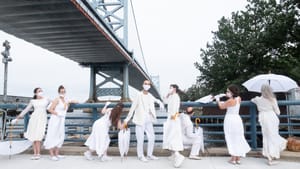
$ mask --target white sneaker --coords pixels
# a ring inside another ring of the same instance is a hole
[[[179,168],[182,164],[184,160],[185,159],[183,155],[179,154],[180,155],[175,155],[174,166],[175,168]]]
[[[191,155],[190,154],[189,159],[197,160],[201,160],[201,157],[196,155]]]
[[[269,167],[270,166],[279,164],[279,162],[277,161],[271,160],[269,161],[268,162]]]
[[[53,156],[49,158],[53,161],[58,161],[59,159],[55,156]]]
[[[55,156],[59,159],[64,159],[66,157],[62,155],[60,155]]]
[[[30,158],[32,160],[39,160],[41,158],[40,155],[35,155]]]
[[[102,162],[109,161],[113,160],[112,159],[112,158],[106,155],[104,155],[100,158]]]
[[[159,158],[153,155],[149,156],[147,156],[147,159],[152,160],[158,160]]]
[[[84,151],[84,155],[86,159],[92,161],[90,160],[94,160],[93,159],[92,155],[90,151],[86,151],[85,153]]]
[[[141,157],[138,158],[138,159],[143,162],[148,162],[148,160],[143,156]]]

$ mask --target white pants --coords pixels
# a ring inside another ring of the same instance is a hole
[[[199,155],[200,150],[202,146],[200,135],[199,137],[187,139],[185,141],[185,138],[183,143],[185,148],[190,147],[191,147],[190,155]]]
[[[143,125],[136,125],[135,130],[136,130],[137,148],[137,156],[139,157],[143,157],[144,155],[143,147],[144,141],[144,133],[146,133],[148,141],[147,157],[148,156],[152,156],[153,150],[154,148],[155,136],[152,122],[149,121]]]
[[[195,155],[199,155],[200,149],[203,153],[204,151],[204,144],[203,135],[203,131],[200,127],[198,133],[194,134],[196,135],[192,137],[188,137],[184,135],[183,138],[183,143],[185,148],[189,148],[191,147],[190,155],[194,156]]]

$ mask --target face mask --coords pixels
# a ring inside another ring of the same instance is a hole
[[[59,96],[64,98],[66,96],[63,94],[59,94]]]
[[[143,85],[143,89],[147,91],[150,89],[150,85]]]
[[[43,96],[43,92],[39,92],[35,95],[39,96]]]

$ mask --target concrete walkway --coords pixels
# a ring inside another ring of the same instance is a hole
[[[85,168],[92,169],[152,169],[158,169],[173,168],[172,164],[167,157],[160,157],[160,159],[155,161],[151,161],[144,163],[138,160],[135,156],[130,156],[122,162],[120,156],[113,156],[113,161],[101,162],[98,160],[88,161],[82,156],[67,155],[64,159],[57,161],[52,161],[49,159],[49,155],[42,155],[42,158],[39,160],[30,160],[31,154],[23,154],[21,155],[13,155],[9,160],[8,156],[0,156],[0,165],[1,169],[69,169],[81,169]],[[265,159],[261,158],[249,157],[242,159],[242,165],[233,165],[228,163],[227,161],[230,157],[218,157],[212,156],[210,157],[203,157],[202,160],[195,160],[185,159],[181,168],[186,169],[194,169],[198,168],[207,169],[264,169],[268,168],[277,169],[300,169],[300,162],[280,160],[278,165],[268,166]]]

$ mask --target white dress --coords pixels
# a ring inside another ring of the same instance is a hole
[[[21,112],[20,116],[22,116],[23,117],[33,106],[34,110],[30,117],[27,128],[26,132],[24,133],[24,137],[33,142],[34,141],[42,141],[43,137],[44,139],[46,125],[47,121],[47,113],[46,109],[49,103],[49,100],[45,98],[41,99],[32,99],[26,108]]]
[[[263,138],[263,148],[262,153],[265,157],[272,158],[280,158],[280,152],[284,150],[286,148],[287,140],[280,136],[279,133],[279,123],[280,123],[279,119],[276,114],[280,114],[279,108],[275,99],[274,99],[273,103],[269,100],[262,97],[256,97],[250,101],[254,102],[256,104],[259,112],[259,117],[258,119],[261,126]]]
[[[57,147],[58,148],[60,148],[63,144],[65,137],[65,116],[68,108],[67,103],[67,99],[65,103],[60,99],[56,107],[55,108],[55,112],[59,113],[58,114],[58,115],[51,114],[48,124],[47,132],[44,144],[45,148],[45,149],[49,149]],[[49,108],[50,104],[48,107]]]
[[[238,100],[236,98],[236,102],[237,102],[235,106],[227,107],[227,109],[224,121],[224,128],[225,138],[228,150],[230,155],[235,156],[245,157],[247,152],[251,150],[245,138],[244,133],[243,123],[241,118],[239,115],[240,104]]]
[[[168,105],[168,116],[166,122],[164,122],[163,137],[163,149],[166,149],[174,151],[181,151],[184,149],[183,144],[182,132],[181,125],[180,117],[174,118],[176,119],[171,119],[171,116],[176,115],[174,114],[179,113],[180,103],[180,99],[178,94],[171,94],[166,101]]]
[[[92,132],[90,136],[88,138],[85,143],[85,145],[89,147],[90,150],[95,150],[97,154],[99,157],[103,155],[105,153],[109,146],[110,140],[109,133],[109,129],[111,125],[111,122],[110,117],[111,111],[110,111],[106,113],[101,117],[101,118],[95,121],[92,127]]]

